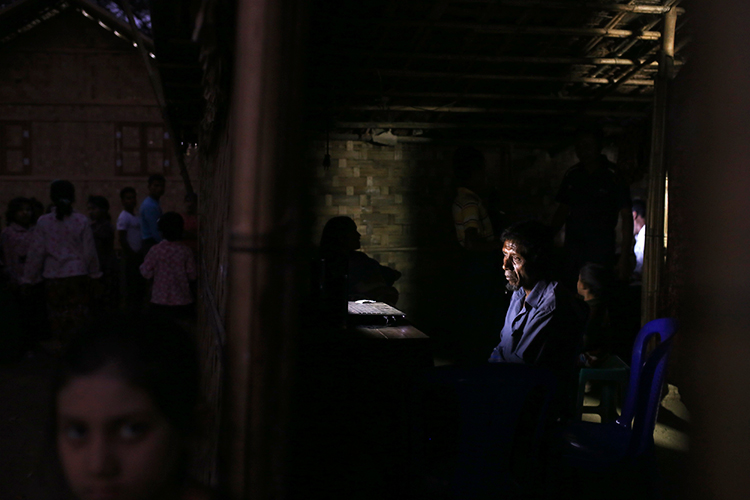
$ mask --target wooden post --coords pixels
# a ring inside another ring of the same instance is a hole
[[[652,126],[651,149],[648,191],[646,237],[644,255],[642,301],[642,324],[654,319],[658,313],[658,304],[662,271],[664,262],[664,232],[666,172],[664,154],[666,116],[667,108],[667,91],[674,55],[674,44],[677,13],[674,8],[664,15],[664,21],[658,73],[655,86]]]
[[[302,31],[305,21],[303,2],[279,0],[240,0],[237,5],[234,83],[231,105],[232,149],[228,290],[229,304],[227,325],[225,407],[223,414],[221,457],[229,496],[232,500],[284,498],[288,409],[291,397],[292,347],[296,334],[298,316],[296,295],[302,287],[298,283],[301,242],[308,240],[304,225],[304,162],[298,157],[305,150],[299,134]]]
[[[679,74],[681,88],[689,84],[675,123],[678,141],[674,153],[680,167],[685,212],[680,213],[686,262],[682,275],[680,330],[678,334],[687,364],[681,392],[690,412],[690,446],[688,467],[680,469],[685,493],[674,491],[674,498],[738,500],[750,498],[750,475],[746,473],[750,459],[750,391],[746,390],[750,383],[750,307],[750,250],[750,142],[747,137],[750,125],[750,48],[746,43],[750,3],[745,0],[714,0],[690,3],[696,41],[689,74]]]

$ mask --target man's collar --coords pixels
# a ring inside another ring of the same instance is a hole
[[[535,308],[538,307],[539,303],[548,284],[547,280],[539,280],[534,286],[532,290],[526,298],[526,303]]]

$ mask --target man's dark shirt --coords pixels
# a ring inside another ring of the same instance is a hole
[[[499,344],[493,351],[489,361],[521,363],[547,367],[556,371],[569,371],[574,369],[575,358],[582,336],[585,313],[569,292],[555,282],[549,282],[542,280],[537,283],[527,298],[522,288],[514,292],[506,316]]]
[[[590,261],[605,264],[615,256],[615,230],[620,210],[624,208],[629,210],[631,206],[629,189],[617,176],[614,165],[602,155],[600,166],[595,172],[590,174],[580,163],[569,169],[562,181],[556,199],[560,203],[570,207],[570,213],[566,221],[565,244],[582,262]]]

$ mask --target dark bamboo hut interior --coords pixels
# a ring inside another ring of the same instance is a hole
[[[126,17],[119,19],[84,0],[20,0],[0,11],[0,45],[20,36],[42,20],[72,8],[118,30],[138,47],[171,136],[185,191],[199,194],[200,234],[197,331],[207,412],[207,441],[196,453],[193,469],[202,482],[225,489],[228,498],[452,498],[448,461],[458,452],[455,436],[427,446],[420,438],[415,381],[433,366],[453,363],[461,314],[456,308],[456,263],[460,255],[450,210],[455,195],[450,157],[458,146],[473,145],[487,158],[489,212],[497,228],[525,219],[548,221],[556,209],[555,193],[566,170],[577,162],[572,142],[578,128],[596,126],[604,132],[604,152],[631,187],[631,196],[647,202],[646,258],[634,329],[656,317],[679,317],[681,328],[667,378],[674,398],[678,386],[692,417],[662,407],[659,423],[691,434],[690,448],[657,441],[657,475],[587,477],[582,488],[553,467],[526,480],[538,487],[520,491],[498,483],[497,497],[554,498],[744,498],[750,487],[740,468],[750,462],[744,411],[750,399],[724,388],[746,384],[747,281],[746,178],[748,101],[741,89],[750,81],[744,35],[750,8],[741,1],[692,2],[676,0],[310,0],[150,1],[151,31],[137,31],[126,13],[139,2],[117,0]],[[408,326],[348,329],[317,323],[310,264],[326,220],[342,214],[355,220],[365,253],[400,272],[398,308],[406,314]],[[431,407],[445,424],[458,418],[447,405]],[[197,154],[197,168],[188,171],[187,153]]]

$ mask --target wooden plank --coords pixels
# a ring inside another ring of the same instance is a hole
[[[383,327],[372,327],[360,326],[355,328],[355,331],[371,338],[390,340],[404,340],[406,339],[429,340],[429,337],[412,325],[403,325],[405,326]]]

